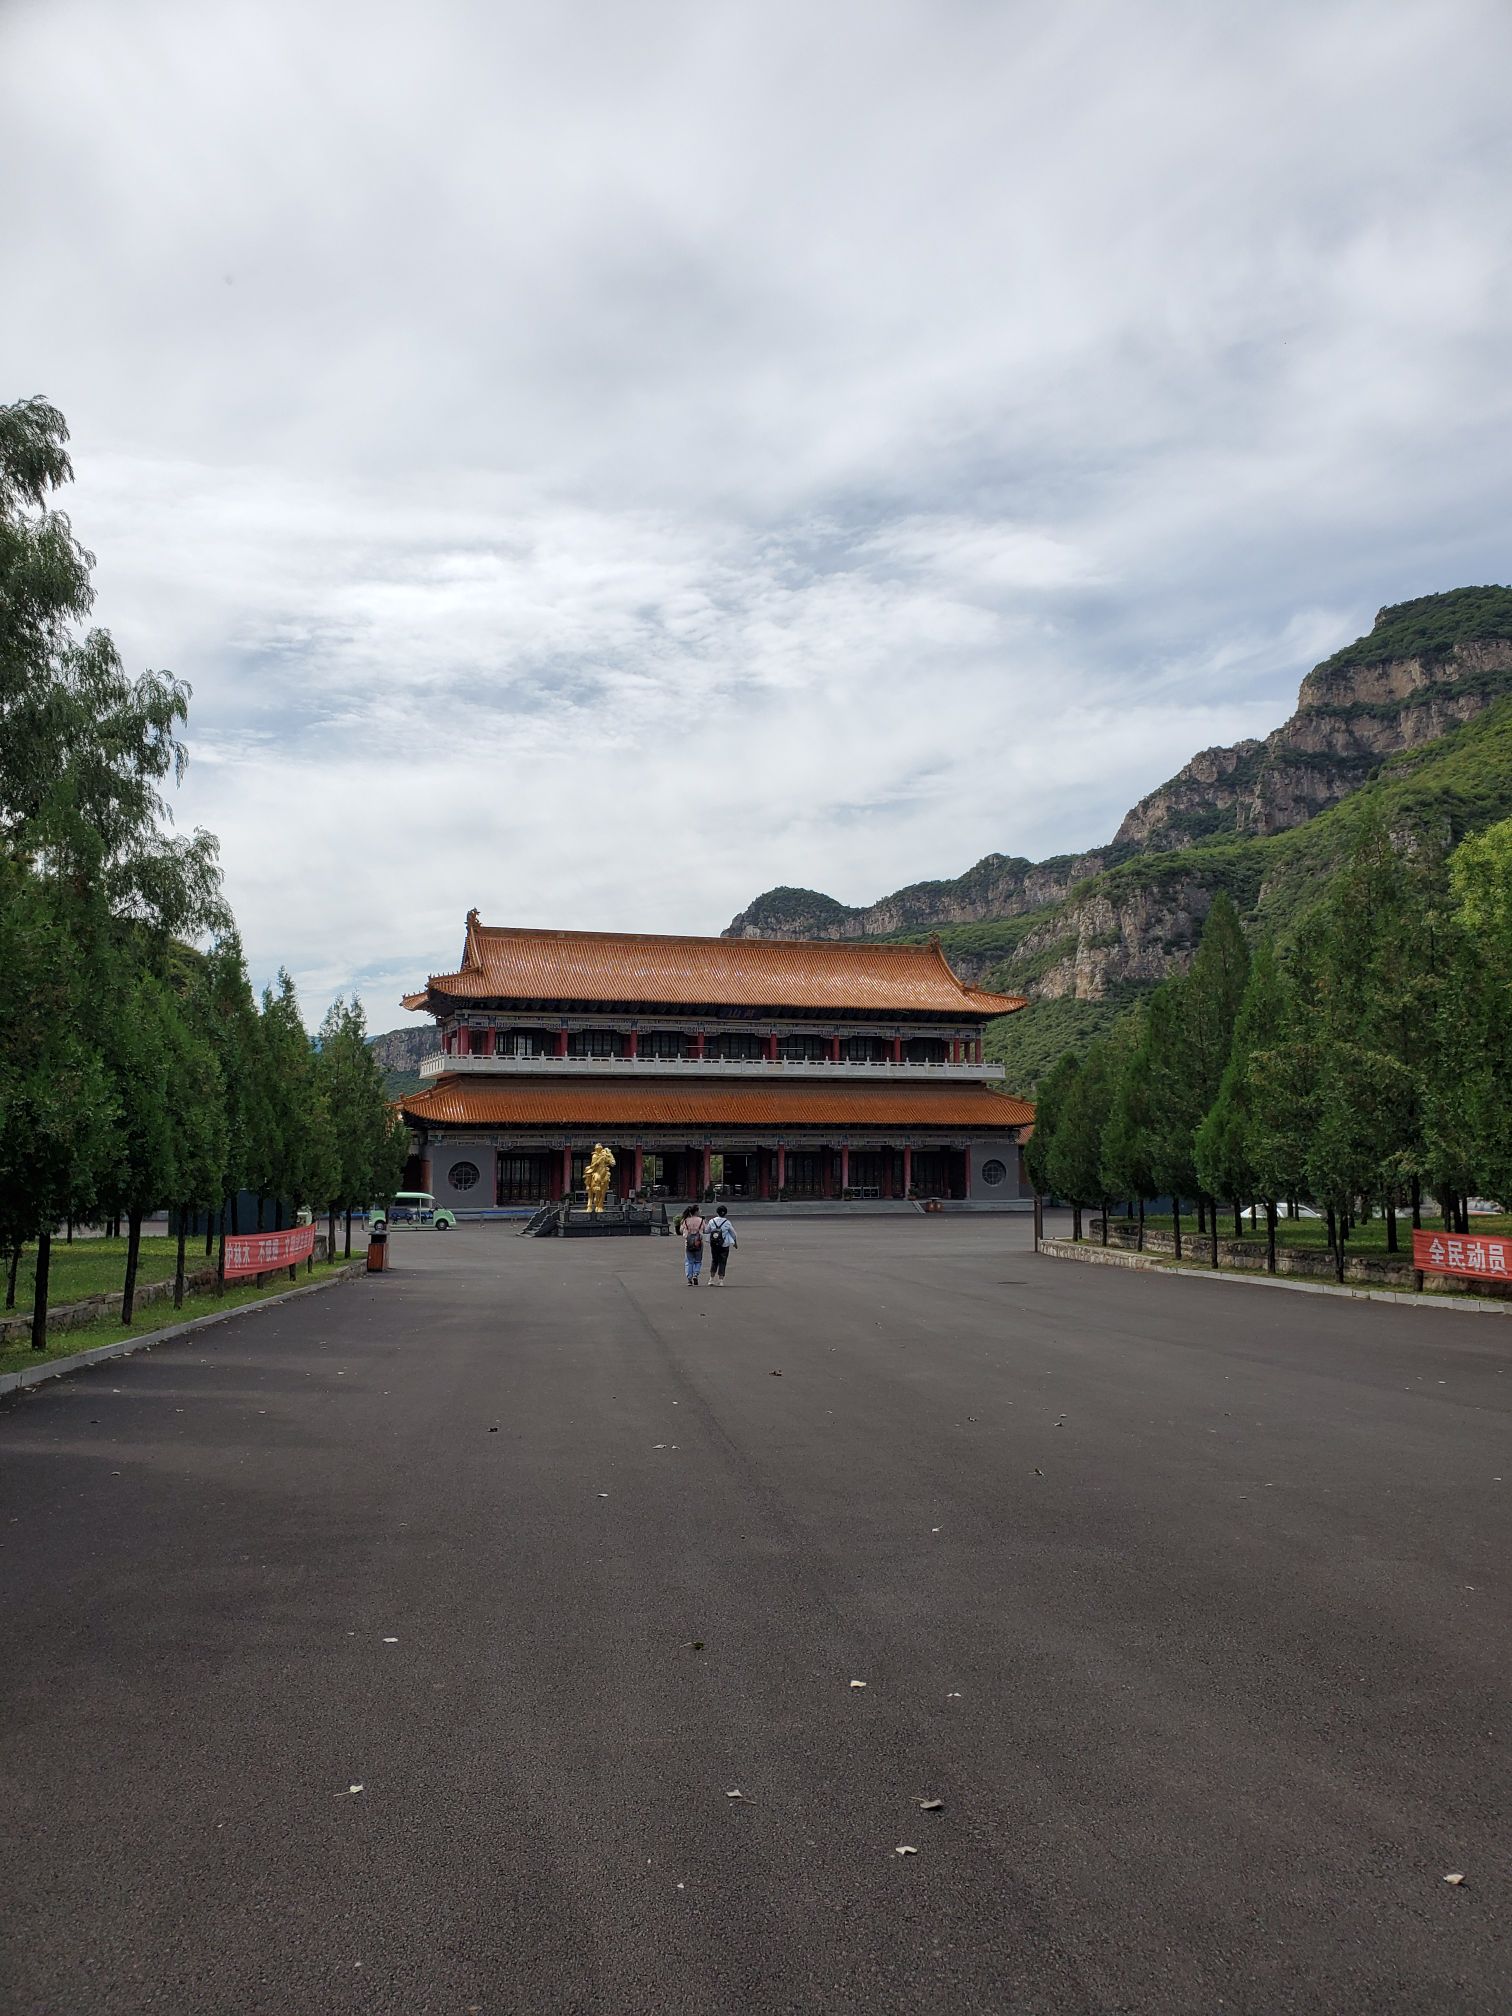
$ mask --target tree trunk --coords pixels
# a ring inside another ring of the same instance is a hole
[[[1341,1217],[1339,1234],[1336,1245],[1335,1253],[1337,1281],[1341,1284],[1345,1281],[1345,1258],[1346,1236],[1343,1231]]]
[[[1197,1229],[1199,1238],[1206,1235],[1206,1208],[1204,1196],[1199,1192],[1196,1200],[1197,1216]]]
[[[1337,1224],[1333,1206],[1330,1204],[1326,1207],[1327,1243],[1330,1250],[1335,1250],[1337,1246]]]
[[[206,1220],[204,1257],[208,1261],[215,1250],[215,1214],[212,1208],[207,1204],[206,1209]]]
[[[1218,1200],[1215,1194],[1210,1201],[1211,1247],[1211,1266],[1215,1271],[1219,1266],[1219,1219]]]
[[[1268,1199],[1266,1203],[1267,1238],[1267,1272],[1273,1275],[1277,1272],[1277,1205],[1275,1199]]]
[[[1459,1201],[1459,1215],[1458,1230],[1463,1234],[1468,1234],[1470,1230],[1468,1203],[1468,1195],[1461,1195]]]
[[[1073,1240],[1079,1242],[1082,1237],[1082,1206],[1078,1203],[1073,1203]]]
[[[1182,1257],[1181,1199],[1173,1194],[1173,1244],[1174,1258],[1179,1262]]]
[[[1389,1194],[1384,1201],[1383,1210],[1386,1229],[1386,1247],[1388,1253],[1393,1254],[1398,1252],[1397,1202],[1394,1194]]]
[[[1293,1221],[1298,1219],[1299,1213],[1298,1202],[1294,1196],[1287,1199],[1287,1218]]]
[[[141,1228],[143,1213],[140,1207],[131,1207],[127,1214],[128,1239],[125,1277],[120,1321],[128,1326],[133,1322],[135,1293],[140,1249]]]
[[[226,1239],[227,1235],[226,1219],[227,1213],[223,1207],[218,1241],[215,1294],[220,1298],[225,1292]],[[234,1215],[234,1202],[231,1215]]]
[[[345,1213],[345,1232],[344,1257],[349,1260],[351,1256],[352,1211],[349,1207]]]
[[[23,1248],[19,1240],[11,1251],[7,1273],[7,1288],[5,1305],[6,1309],[14,1309],[16,1303],[17,1279]]]
[[[71,1216],[66,1219],[65,1239],[66,1243],[71,1246],[74,1241],[74,1221]]]
[[[1138,1229],[1136,1251],[1143,1253],[1145,1243],[1145,1199],[1141,1196],[1138,1201]]]
[[[185,1264],[187,1229],[187,1208],[181,1206],[178,1215],[178,1230],[173,1302],[176,1311],[183,1307],[185,1279]]]
[[[1242,1209],[1239,1199],[1235,1198],[1232,1203],[1234,1227],[1234,1236],[1236,1240],[1243,1238]]]
[[[1420,1179],[1415,1174],[1411,1180],[1410,1193],[1412,1224],[1414,1230],[1420,1230],[1422,1225],[1422,1196]]]
[[[328,1209],[328,1232],[327,1259],[328,1263],[333,1263],[336,1256],[336,1207],[333,1202]]]
[[[50,1261],[51,1233],[43,1232],[37,1238],[31,1336],[32,1351],[45,1352],[47,1348],[47,1325]]]
[[[1442,1224],[1442,1230],[1447,1233],[1454,1230],[1453,1205],[1453,1192],[1447,1188],[1438,1195]]]
[[[1110,1206],[1108,1200],[1103,1200],[1102,1207],[1102,1230],[1101,1243],[1104,1248],[1109,1244],[1108,1222]]]

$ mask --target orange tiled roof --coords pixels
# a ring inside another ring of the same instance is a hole
[[[686,1006],[721,1005],[830,1012],[947,1013],[967,1020],[1004,1014],[1024,1007],[1024,999],[966,986],[957,978],[937,943],[919,945],[683,937],[483,926],[472,911],[468,917],[463,963],[456,973],[430,977],[426,990],[403,998],[406,1007],[437,1012],[437,998],[641,1003]]]
[[[1027,1124],[1035,1113],[1031,1104],[980,1085],[831,1085],[809,1081],[776,1084],[726,1083],[700,1078],[692,1083],[671,1083],[664,1079],[499,1080],[460,1075],[438,1079],[433,1085],[397,1102],[405,1116],[426,1125],[554,1127],[684,1126],[701,1132],[727,1125],[947,1128],[992,1130]]]

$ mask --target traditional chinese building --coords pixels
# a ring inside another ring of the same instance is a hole
[[[487,927],[469,912],[461,964],[404,1001],[437,1021],[437,1052],[421,1064],[422,1089],[399,1103],[416,1140],[411,1180],[451,1208],[543,1203],[578,1188],[595,1141],[616,1154],[615,1186],[688,1198],[702,1193],[717,1172],[736,1198],[1014,1200],[1028,1195],[1019,1145],[1033,1108],[995,1089],[1003,1069],[983,1060],[983,1026],[1025,1003],[962,984],[937,944],[909,945],[679,937]]]

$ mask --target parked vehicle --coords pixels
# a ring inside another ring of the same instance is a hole
[[[433,1193],[400,1192],[395,1194],[387,1210],[378,1205],[371,1207],[368,1220],[370,1230],[385,1230],[401,1226],[412,1226],[442,1230],[454,1228],[457,1221],[454,1213],[444,1208],[438,1208]]]

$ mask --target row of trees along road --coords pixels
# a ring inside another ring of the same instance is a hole
[[[92,561],[51,499],[72,476],[64,418],[43,399],[0,407],[0,1241],[11,1308],[23,1248],[36,1243],[32,1346],[45,1350],[51,1240],[60,1224],[123,1219],[128,1232],[121,1321],[132,1321],[143,1216],[168,1205],[180,1220],[175,1303],[184,1297],[186,1221],[195,1212],[220,1222],[222,1248],[240,1190],[274,1201],[275,1226],[288,1207],[312,1206],[345,1214],[349,1252],[351,1208],[390,1195],[401,1175],[404,1147],[365,1039],[361,1007],[337,1001],[312,1045],[287,974],[256,1003],[221,884],[215,837],[172,831],[164,785],[183,776],[189,687],[165,672],[128,677],[108,632],[90,626]]]
[[[1220,1203],[1232,1208],[1236,1237],[1243,1205],[1265,1206],[1269,1269],[1275,1271],[1277,1212],[1306,1201],[1325,1212],[1338,1278],[1343,1279],[1348,1236],[1367,1212],[1384,1212],[1388,1251],[1398,1251],[1398,1211],[1420,1226],[1425,1194],[1436,1201],[1445,1229],[1466,1230],[1470,1196],[1512,1201],[1512,820],[1453,845],[1442,834],[1393,834],[1367,809],[1349,859],[1284,946],[1262,933],[1252,946],[1227,895],[1214,899],[1193,961],[1080,1056],[1063,1055],[1038,1088],[1036,1128],[1025,1154],[1034,1186],[1072,1203],[1078,1239],[1085,1206],[1101,1205],[1105,1244],[1109,1203],[1137,1203],[1142,1247],[1146,1202],[1161,1195],[1173,1198],[1176,1255],[1182,1252],[1182,1199],[1193,1199],[1217,1266]]]

